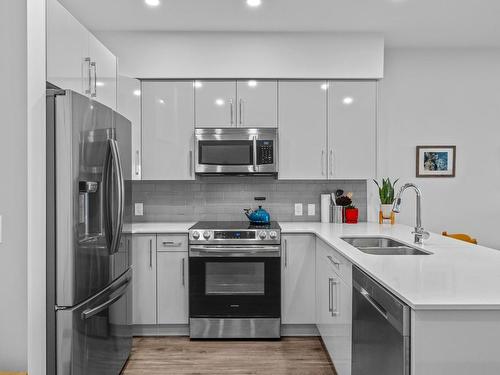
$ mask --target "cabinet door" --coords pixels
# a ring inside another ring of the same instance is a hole
[[[131,171],[133,180],[141,180],[141,98],[140,81],[136,79],[124,76],[119,76],[118,79],[117,104],[117,111],[132,122],[132,169]]]
[[[211,128],[228,127],[232,127],[236,126],[237,105],[236,104],[236,81],[195,81],[194,85],[195,89],[195,98],[196,104],[195,111],[196,127],[206,127]]]
[[[277,110],[278,106],[277,99],[277,81],[242,80],[237,82],[237,94],[238,98],[237,119],[237,127],[277,127]]]
[[[142,180],[194,180],[193,165],[194,131],[194,120],[193,116],[194,102],[193,85],[192,81],[162,81],[154,82],[150,81],[142,83]]]
[[[157,296],[158,316],[158,324],[188,324],[188,277],[187,273],[188,269],[188,252],[158,252],[157,278],[158,298]]]
[[[156,324],[156,260],[157,262],[155,245],[156,243],[156,236],[152,235],[133,235],[132,259],[133,269],[133,324]]]
[[[47,81],[54,85],[63,89],[69,89],[84,94],[88,94],[90,89],[89,80],[89,61],[84,61],[88,54],[88,31],[56,0],[48,0],[47,6]]]
[[[283,238],[282,275],[282,320],[284,324],[315,324],[315,237],[310,235],[288,235]]]
[[[326,179],[327,175],[327,141],[327,100],[326,81],[279,81],[279,179]]]
[[[354,179],[364,179],[376,177],[376,135],[377,113],[377,82],[365,81],[350,82],[346,81],[338,82],[330,82],[329,113],[329,178]]]
[[[91,71],[92,77],[92,84],[93,86],[91,96],[97,101],[115,110],[116,109],[117,91],[117,62],[116,58],[95,36],[88,32],[89,38],[89,55],[93,63]]]

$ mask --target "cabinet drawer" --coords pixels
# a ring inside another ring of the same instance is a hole
[[[318,256],[326,258],[326,259],[331,266],[331,269],[341,278],[350,285],[352,285],[352,264],[345,258],[336,251],[331,247],[322,241],[318,239]]]
[[[180,234],[181,235],[157,235],[157,251],[165,251],[184,252],[188,252],[188,236]]]

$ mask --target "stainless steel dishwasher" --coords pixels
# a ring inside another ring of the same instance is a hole
[[[352,348],[352,375],[410,375],[410,308],[358,268],[353,267]]]

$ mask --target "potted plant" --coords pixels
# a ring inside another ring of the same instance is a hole
[[[381,205],[380,206],[380,211],[382,214],[383,219],[391,219],[392,209],[392,205],[394,200],[395,190],[395,186],[399,179],[397,179],[391,184],[390,178],[384,179],[383,177],[382,182],[382,186],[375,180],[373,180],[377,186],[379,191],[379,196]]]
[[[342,221],[346,223],[346,208],[352,205],[352,195],[354,195],[350,192],[345,195],[343,195],[343,191],[342,190],[342,195],[338,195],[336,199],[336,205],[342,207]]]
[[[359,211],[354,205],[350,204],[349,206],[345,207],[345,222],[350,224],[354,224],[358,223]]]

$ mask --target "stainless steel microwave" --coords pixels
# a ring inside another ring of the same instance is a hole
[[[200,174],[277,174],[278,170],[278,130],[274,128],[197,128],[195,132],[195,173]]]

